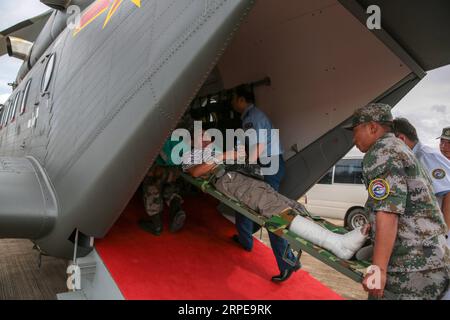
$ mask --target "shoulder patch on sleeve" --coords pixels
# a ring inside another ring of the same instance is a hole
[[[446,176],[446,172],[442,169],[439,168],[432,171],[432,176],[434,179],[441,180],[445,178]]]
[[[375,179],[371,181],[369,185],[368,190],[370,197],[376,200],[382,200],[386,199],[389,195],[390,191],[390,187],[388,182],[386,180],[382,179]]]

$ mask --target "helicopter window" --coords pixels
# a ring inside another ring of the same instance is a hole
[[[0,121],[0,128],[3,127],[3,123],[5,114],[6,114],[7,106],[8,102],[4,102],[6,103],[4,104],[1,112]]]
[[[32,79],[29,79],[25,87],[24,92],[22,98],[20,112],[19,114],[21,115],[25,112],[26,108],[26,105],[29,91]]]
[[[41,84],[41,93],[46,93],[48,90],[50,82],[52,77],[54,66],[55,59],[55,55],[53,54],[52,54],[49,59],[45,68],[45,69]]]
[[[11,108],[12,110],[11,109],[10,119],[9,117],[10,122],[13,122],[15,120],[15,116],[18,103],[20,95],[20,92],[18,92],[15,97],[14,102]]]
[[[0,120],[1,118],[0,123],[0,128],[2,127],[3,119],[4,112],[5,110],[5,106],[3,106],[0,111]]]

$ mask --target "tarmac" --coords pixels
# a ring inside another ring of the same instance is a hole
[[[51,300],[56,299],[56,293],[67,292],[66,281],[66,275],[67,261],[53,257],[41,256],[41,265],[39,268],[39,252],[33,249],[33,244],[30,240],[2,239],[0,242],[0,300]]]
[[[49,300],[56,299],[56,294],[67,291],[66,282],[67,279],[66,270],[68,262],[66,260],[45,256],[41,256],[41,264],[39,267],[39,253],[33,249],[33,245],[31,241],[27,240],[4,239],[0,241],[0,300]],[[304,253],[301,260],[303,269],[325,285],[346,299],[354,300],[367,299],[367,295],[359,284],[341,274],[319,261]],[[267,235],[264,231],[261,240],[268,245],[268,239]],[[332,221],[335,223],[340,221]]]

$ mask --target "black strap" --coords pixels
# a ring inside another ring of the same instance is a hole
[[[230,165],[225,165],[225,171],[228,172],[237,172],[246,176],[259,180],[264,180],[264,178],[262,174],[261,173],[261,168],[259,165],[255,164],[234,164]]]

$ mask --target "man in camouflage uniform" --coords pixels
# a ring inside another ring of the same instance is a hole
[[[410,149],[391,132],[393,119],[390,106],[383,104],[371,104],[356,111],[350,127],[353,131],[355,144],[361,152],[366,153],[363,162],[363,175],[369,196],[365,206],[371,225],[371,238],[373,245],[372,265],[380,271],[379,287],[374,288],[369,284],[375,274],[368,274],[363,281],[363,286],[371,298],[383,298],[385,289],[400,299],[441,299],[449,287],[449,272],[450,254],[445,237],[447,229],[427,175]]]
[[[170,228],[170,232],[178,232],[183,226],[186,218],[186,214],[182,209],[181,205],[183,201],[180,194],[181,186],[181,182],[179,178],[181,170],[171,161],[171,155],[172,149],[180,142],[174,142],[169,138],[165,143],[160,154],[149,171],[142,185],[144,206],[147,213],[148,217],[139,221],[140,228],[157,236],[159,236],[162,231],[163,226],[162,221],[162,214],[165,201],[169,208]]]

